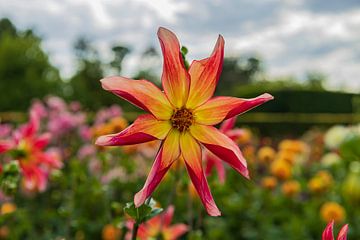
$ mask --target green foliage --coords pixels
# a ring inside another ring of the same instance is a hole
[[[16,161],[11,161],[3,166],[3,168],[2,172],[0,176],[0,185],[1,189],[5,194],[9,195],[13,195],[18,190],[18,186],[20,181],[20,170],[19,163]]]
[[[163,210],[162,208],[156,207],[156,202],[151,198],[150,197],[144,204],[137,208],[136,208],[134,203],[132,202],[128,202],[124,208],[124,212],[133,218],[137,224],[140,224],[154,217],[162,212]]]
[[[0,91],[7,94],[0,94],[0,109],[3,111],[10,111],[15,109],[13,108],[24,110],[28,107],[31,101],[34,97],[41,98],[49,94],[61,94],[61,81],[58,70],[50,64],[48,56],[42,49],[41,44],[41,39],[30,30],[22,31],[18,31],[7,18],[0,21]]]
[[[186,59],[186,54],[187,56],[188,51],[187,47],[183,46],[181,48],[181,53],[184,64],[186,69],[189,69],[189,63]]]
[[[104,64],[100,58],[98,51],[94,48],[89,40],[85,38],[80,38],[75,42],[74,48],[78,61],[78,71],[71,77],[70,82],[71,90],[68,98],[81,102],[86,107],[93,110],[98,109],[103,106],[110,105],[119,100],[114,96],[104,91],[98,91],[102,88],[99,80],[104,77],[104,71],[108,70],[109,67],[114,68],[118,75],[122,69],[121,65],[124,58],[130,51],[128,48],[120,46],[114,46],[112,49],[114,56],[114,58],[109,65]]]
[[[222,72],[221,74],[219,83],[217,87],[216,93],[219,95],[234,95],[232,90],[240,88],[245,85],[247,85],[255,81],[262,72],[261,61],[257,58],[254,57],[246,58],[229,57],[224,59]]]

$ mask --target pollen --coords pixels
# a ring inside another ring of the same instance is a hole
[[[194,120],[192,111],[185,108],[183,108],[175,110],[171,118],[172,126],[177,129],[181,132],[188,130],[189,127],[193,124]]]

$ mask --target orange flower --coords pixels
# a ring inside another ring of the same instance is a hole
[[[250,142],[252,137],[252,134],[250,130],[248,129],[241,129],[241,134],[236,138],[238,139],[235,139],[238,144],[246,144]]]
[[[279,149],[282,150],[286,150],[291,151],[295,153],[300,153],[304,151],[305,149],[305,143],[301,141],[297,140],[292,140],[286,139],[279,143]]]
[[[292,174],[292,172],[291,165],[287,162],[283,160],[279,159],[277,160],[275,160],[271,165],[271,173],[279,179],[281,180],[285,180],[290,178]]]
[[[345,210],[342,206],[335,202],[328,202],[324,204],[323,204],[320,210],[320,212],[322,219],[326,222],[333,220],[336,222],[343,222],[346,216]]]
[[[275,158],[276,154],[275,150],[272,147],[266,146],[263,147],[258,150],[258,151],[257,155],[258,159],[261,163],[265,163],[268,164],[272,162]]]
[[[287,162],[292,165],[294,165],[297,155],[295,152],[287,150],[280,150],[278,156],[278,158],[283,160]]]
[[[308,186],[311,192],[316,193],[321,193],[329,189],[333,182],[333,178],[329,172],[322,170],[324,171],[320,171],[312,178],[311,178],[308,184]]]
[[[289,197],[291,197],[297,194],[298,194],[301,189],[299,182],[292,180],[293,181],[288,181],[284,183],[283,184],[281,189],[282,189],[283,194]]]
[[[96,144],[103,146],[128,145],[146,142],[157,139],[163,140],[144,186],[134,197],[134,202],[137,207],[143,204],[156,188],[172,164],[182,156],[191,179],[209,215],[219,216],[220,212],[217,207],[210,192],[202,166],[201,157],[201,144],[214,154],[224,160],[245,177],[249,178],[247,164],[238,147],[231,139],[212,126],[225,120],[247,111],[272,99],[271,94],[264,94],[252,99],[244,99],[232,97],[212,97],[222,69],[224,49],[224,37],[219,36],[212,55],[208,58],[193,62],[188,70],[185,68],[180,50],[180,45],[176,36],[170,31],[164,28],[159,28],[158,35],[164,58],[164,64],[162,78],[162,84],[164,92],[147,80],[134,80],[123,77],[109,77],[101,80],[103,88],[143,109],[150,113],[139,116],[134,123],[120,133],[103,136],[97,139]]]
[[[261,184],[264,188],[271,190],[275,188],[277,184],[277,180],[276,178],[271,176],[267,176],[262,179]]]
[[[115,240],[120,238],[121,233],[120,229],[111,224],[108,224],[104,226],[102,230],[102,239],[105,240]]]
[[[122,117],[118,117],[111,119],[109,122],[97,125],[92,128],[92,135],[95,137],[100,137],[98,136],[109,134],[115,132],[121,131],[127,127],[128,125],[127,120]]]
[[[8,202],[7,202],[3,204],[2,204],[0,212],[1,212],[1,215],[9,214],[15,211],[16,209],[16,205],[12,203]]]

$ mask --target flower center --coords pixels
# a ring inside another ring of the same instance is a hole
[[[189,110],[185,108],[181,108],[183,109],[179,109],[175,110],[171,118],[172,125],[173,127],[178,129],[181,132],[186,131],[192,124],[194,120],[193,115],[193,113]]]

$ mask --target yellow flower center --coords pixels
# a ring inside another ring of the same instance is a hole
[[[172,126],[177,129],[181,132],[188,130],[188,129],[193,123],[194,122],[193,113],[189,110],[185,108],[183,108],[175,110],[171,118]]]

